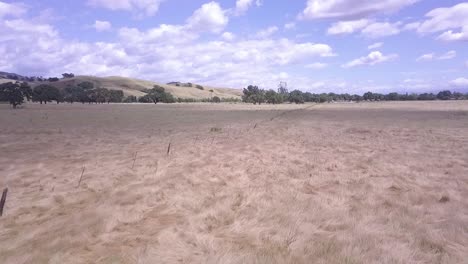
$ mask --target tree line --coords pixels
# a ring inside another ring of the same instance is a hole
[[[418,94],[414,93],[408,94],[409,93],[404,94],[394,93],[384,94],[368,92],[362,95],[350,94],[323,93],[319,94],[307,92],[303,92],[299,90],[295,90],[290,92],[285,88],[281,87],[276,91],[272,89],[267,90],[261,89],[257,86],[249,85],[248,87],[243,89],[242,101],[246,103],[260,104],[264,103],[271,104],[280,104],[286,102],[301,104],[307,102],[321,103],[330,102],[349,102],[372,101],[418,101],[441,100],[468,100],[468,93],[464,94],[459,92],[452,92],[448,90],[441,91],[437,94],[431,93],[426,93]]]
[[[69,85],[63,89],[58,88],[49,84],[41,84],[33,88],[26,82],[9,82],[0,84],[0,102],[9,102],[15,108],[19,105],[23,104],[25,99],[28,101],[37,102],[41,104],[46,104],[50,102],[55,102],[58,104],[65,102],[70,103],[94,103],[98,104],[107,103],[132,103],[136,102],[145,103],[171,103],[180,102],[185,99],[177,99],[171,94],[165,91],[163,87],[156,85],[151,89],[142,90],[146,94],[138,98],[132,95],[125,97],[123,90],[116,90],[97,87],[91,82],[82,82],[76,85]]]

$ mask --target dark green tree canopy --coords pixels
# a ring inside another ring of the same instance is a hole
[[[248,87],[243,89],[243,93],[244,95],[242,97],[243,102],[251,103],[256,104],[260,104],[264,102],[265,102],[265,91],[261,89],[258,88],[258,86],[249,85]]]
[[[33,89],[33,98],[32,96],[33,101],[47,104],[47,102],[55,101],[58,103],[62,101],[63,99],[62,95],[59,90],[59,89],[53,86],[46,84],[41,84]]]
[[[0,101],[4,101],[8,102],[15,108],[23,103],[25,96],[29,101],[32,96],[32,90],[30,86],[25,82],[21,83],[15,82],[17,83],[9,82],[7,83],[0,84]]]

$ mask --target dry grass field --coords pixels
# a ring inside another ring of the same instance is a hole
[[[27,105],[24,109],[12,110],[6,105],[0,105],[0,188],[9,187],[4,214],[0,219],[0,263],[6,263],[314,263],[468,263],[468,102],[401,102],[383,103],[262,106],[221,104],[129,105]]]

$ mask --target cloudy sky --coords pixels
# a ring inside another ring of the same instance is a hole
[[[64,72],[102,76],[125,76],[163,82],[180,81],[225,87],[241,88],[249,84],[255,84],[265,88],[276,88],[280,81],[286,81],[290,89],[317,92],[339,92],[360,93],[368,91],[381,92],[413,92],[436,91],[448,88],[459,91],[468,91],[468,2],[449,0],[253,0],[99,0],[68,1],[58,0],[34,0],[12,1],[0,0],[0,71],[13,72],[26,75],[57,76]]]

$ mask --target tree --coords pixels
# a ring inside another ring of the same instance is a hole
[[[302,104],[304,103],[304,97],[302,91],[298,90],[293,90],[289,95],[289,99],[288,99],[291,103]]]
[[[374,95],[373,93],[369,91],[370,92],[368,92],[363,95],[363,99],[367,101],[373,101],[374,99]]]
[[[13,108],[17,108],[18,105],[21,105],[24,101],[24,97],[28,97],[28,101],[31,97],[31,89],[27,83],[22,83],[21,85],[18,83],[9,82],[7,83],[0,84],[0,101],[6,101],[10,103],[13,107]]]
[[[138,101],[136,96],[130,95],[126,97],[123,101],[125,103],[134,103]]]
[[[62,74],[63,78],[72,78],[76,76],[72,73],[64,73]]]
[[[55,82],[59,81],[59,78],[55,77],[48,78],[48,81],[51,82]]]
[[[266,103],[271,104],[279,104],[283,103],[283,96],[275,91],[271,89],[265,92],[265,99]]]
[[[452,98],[452,94],[451,91],[447,90],[443,91],[442,91],[438,93],[437,98],[440,100],[450,100]]]
[[[86,82],[82,82],[78,84],[78,87],[80,87],[84,90],[87,90],[94,89],[94,84],[92,82],[84,81]]]
[[[221,101],[221,100],[218,96],[214,96],[212,100],[213,103],[220,103]]]
[[[244,95],[242,97],[243,102],[251,103],[256,104],[258,103],[259,104],[263,103],[265,100],[265,91],[262,89],[260,89],[256,86],[249,85],[248,87],[243,89],[243,93]]]
[[[45,104],[54,100],[58,103],[57,104],[61,102],[62,100],[62,95],[59,90],[55,87],[50,85],[45,84],[41,84],[33,89],[33,95],[32,97],[33,101],[39,101],[42,105],[43,101]]]
[[[437,99],[436,95],[435,95],[432,93],[423,93],[424,94],[420,94],[418,97],[418,100],[435,100]]]
[[[164,88],[158,85],[156,85],[151,89],[146,91],[147,95],[140,97],[140,99],[146,102],[147,101],[152,102],[156,104],[159,102],[170,103],[175,103],[175,99],[172,95],[172,94],[165,92]]]
[[[121,103],[123,99],[124,95],[123,91],[121,90],[110,90],[109,92],[108,103],[110,102],[117,103]]]

